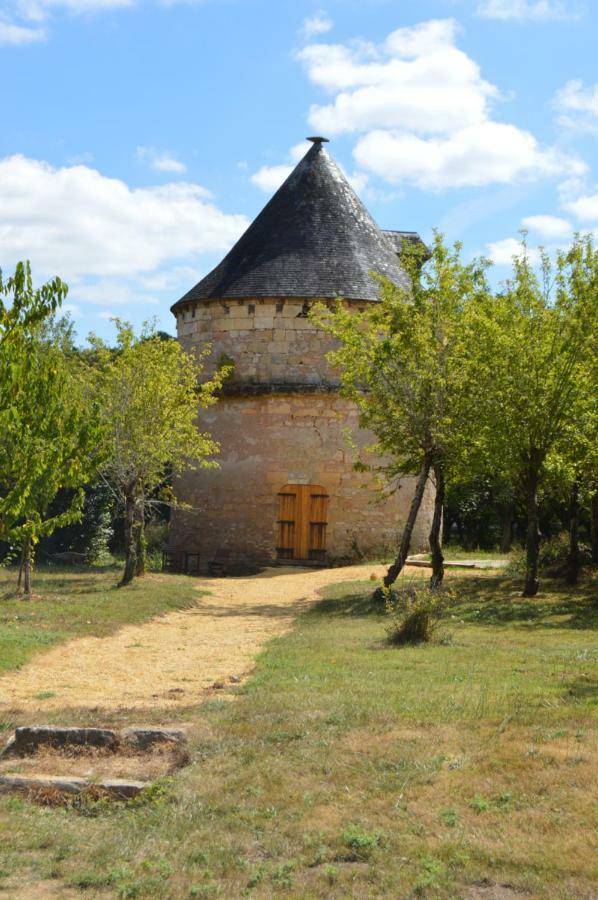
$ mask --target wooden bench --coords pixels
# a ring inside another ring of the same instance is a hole
[[[171,549],[163,552],[162,563],[162,567],[163,571],[167,571],[192,575],[199,575],[200,554],[180,549]]]

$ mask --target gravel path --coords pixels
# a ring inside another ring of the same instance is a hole
[[[250,673],[256,655],[270,638],[289,630],[296,615],[310,603],[318,599],[320,589],[328,584],[383,576],[386,568],[381,566],[363,565],[331,569],[268,569],[256,576],[240,578],[207,578],[198,580],[196,589],[210,593],[199,598],[196,607],[159,616],[141,625],[127,626],[112,636],[101,638],[80,638],[57,646],[39,655],[17,672],[8,673],[0,679],[0,714],[16,709],[28,711],[71,708],[140,709],[187,706],[202,699],[208,691],[218,691],[219,696],[226,695],[226,688]],[[35,697],[41,692],[53,692],[54,696],[41,700]],[[422,570],[411,569],[412,574],[423,577]]]

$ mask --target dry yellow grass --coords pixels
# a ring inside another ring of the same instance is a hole
[[[268,569],[256,576],[235,578],[207,578],[197,581],[197,590],[210,593],[198,599],[196,607],[159,616],[144,624],[124,627],[115,634],[103,638],[85,637],[61,644],[38,656],[17,672],[9,672],[0,679],[0,714],[15,710],[85,708],[120,709],[174,708],[198,703],[214,685],[231,685],[230,679],[246,676],[251,669],[255,656],[269,639],[288,630],[297,614],[317,598],[320,588],[330,584],[382,575],[386,568],[369,564],[324,570],[290,569]],[[426,577],[425,570],[415,569],[411,572],[416,578]],[[168,590],[168,581],[164,579],[164,590]],[[40,703],[40,694],[46,695]]]
[[[8,757],[0,761],[0,775],[9,774],[62,776],[73,776],[91,779],[106,778],[118,778],[149,781],[175,772],[188,762],[188,753],[178,746],[156,746],[151,752],[134,752],[120,747],[116,753],[110,749],[84,748],[85,752],[69,753],[59,749],[45,748],[28,757]]]

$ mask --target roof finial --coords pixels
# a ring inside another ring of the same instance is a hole
[[[315,144],[320,144],[330,142],[328,141],[330,140],[325,137],[319,136],[310,136],[305,139]]]

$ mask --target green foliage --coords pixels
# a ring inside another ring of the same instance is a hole
[[[83,499],[80,489],[90,478],[99,462],[97,422],[82,371],[55,342],[51,333],[46,335],[37,333],[21,342],[20,351],[21,366],[16,381],[11,384],[11,405],[3,419],[3,439],[0,449],[0,481],[6,486],[0,507],[0,525],[2,537],[22,540],[27,535],[34,543],[43,535],[80,517]],[[75,492],[67,509],[49,518],[45,516],[58,491],[66,488]]]
[[[452,828],[458,824],[459,820],[459,813],[453,808],[452,807],[441,810],[440,817],[442,821],[447,827]]]
[[[339,872],[338,868],[333,865],[329,864],[325,864],[322,869],[322,876],[327,882],[330,886],[334,885],[338,879]]]
[[[488,291],[485,275],[486,263],[478,259],[467,265],[460,260],[461,246],[446,247],[442,235],[435,233],[429,261],[424,266],[421,251],[406,246],[400,260],[410,279],[411,288],[400,288],[385,280],[380,280],[380,302],[370,304],[359,314],[339,301],[333,308],[315,307],[312,314],[316,322],[339,341],[339,347],[329,354],[329,361],[340,373],[343,392],[358,404],[363,425],[374,432],[378,442],[374,450],[389,455],[387,474],[394,475],[418,472],[424,451],[437,450],[450,457],[459,451],[463,442],[459,424],[463,375],[461,324],[464,309],[468,301],[475,305]]]
[[[91,564],[98,563],[108,557],[110,541],[113,535],[112,519],[110,507],[106,503],[102,503],[99,491],[86,495],[86,503],[84,509],[84,517],[85,523],[88,527],[82,529],[86,545],[85,550],[87,562]]]
[[[539,552],[538,565],[540,573],[552,577],[559,577],[563,575],[568,563],[570,548],[569,537],[564,531],[542,542]],[[506,573],[514,577],[522,576],[526,569],[526,555],[524,550],[516,549],[510,555]],[[591,560],[590,547],[582,543],[580,547],[581,564],[589,564]]]
[[[380,829],[369,832],[358,824],[349,824],[343,831],[341,836],[343,843],[351,852],[351,859],[358,860],[366,860],[370,857],[374,850],[380,846],[384,836],[384,832]]]
[[[389,642],[393,644],[416,644],[430,641],[438,622],[448,607],[455,602],[455,595],[452,590],[445,588],[440,589],[423,586],[403,586],[398,590],[386,590],[386,611],[390,621],[386,627]]]
[[[421,873],[414,885],[414,892],[416,896],[427,895],[429,889],[435,887],[444,872],[444,866],[442,862],[429,854],[424,854],[420,861]]]
[[[17,263],[14,275],[5,280],[0,268],[0,346],[2,350],[2,357],[10,352],[9,342],[19,340],[21,335],[28,332],[58,310],[68,292],[68,286],[57,277],[38,288],[33,288],[30,264],[26,261]],[[0,399],[4,396],[0,391]],[[6,303],[3,297],[8,298]]]
[[[571,461],[595,440],[595,394],[597,369],[598,297],[598,253],[589,237],[576,239],[568,252],[558,253],[554,266],[543,254],[540,275],[535,274],[524,238],[520,254],[514,259],[514,274],[497,296],[481,295],[478,303],[468,305],[464,319],[464,374],[472,434],[471,453],[487,471],[497,472],[514,486],[527,507],[527,564],[525,592],[531,596],[538,590],[537,573],[539,539],[537,499],[539,490],[555,457]]]
[[[484,450],[487,462],[494,461],[502,472],[520,486],[525,480],[528,467],[533,464],[543,469],[548,455],[571,430],[579,426],[579,404],[588,400],[588,379],[595,363],[595,329],[598,310],[598,254],[589,238],[576,240],[569,252],[558,254],[554,268],[547,256],[543,256],[540,277],[534,272],[524,240],[519,257],[515,257],[513,277],[496,296],[480,295],[478,303],[468,305],[465,322],[467,333],[464,348],[470,364],[464,371],[468,376],[467,391],[471,401],[471,413],[480,422],[478,448]]]
[[[445,245],[442,235],[435,233],[429,259],[425,260],[421,250],[405,243],[400,262],[408,278],[408,287],[395,285],[380,278],[380,302],[368,304],[360,313],[339,300],[331,309],[316,305],[312,313],[313,320],[337,340],[337,348],[328,354],[329,361],[340,374],[343,394],[353,400],[359,409],[361,425],[374,433],[377,442],[370,448],[383,462],[377,465],[394,489],[397,476],[417,473],[418,480],[395,560],[384,580],[386,586],[393,583],[405,563],[415,523],[429,475],[433,473],[436,490],[436,504],[430,535],[433,564],[432,582],[439,585],[443,576],[440,536],[444,487],[447,476],[457,463],[461,471],[467,457],[463,450],[466,439],[462,426],[463,386],[462,320],[465,308],[488,294],[485,260],[475,260],[466,266],[461,260],[461,246],[457,243],[451,249]]]
[[[161,570],[163,553],[168,544],[168,522],[152,521],[145,528],[146,551],[149,565],[152,570],[157,571]]]
[[[39,550],[40,556],[44,559],[61,552],[72,551],[84,555],[86,563],[93,564],[109,559],[110,553],[110,546],[114,533],[112,514],[113,498],[108,486],[100,479],[84,488],[85,496],[81,519],[69,525],[61,527],[50,536],[40,539]],[[60,492],[50,507],[51,514],[63,511],[71,501],[72,492]]]
[[[124,497],[125,485],[134,481],[147,493],[163,481],[166,465],[176,474],[189,467],[215,465],[206,459],[219,449],[208,435],[199,431],[195,422],[198,410],[215,403],[215,391],[220,387],[227,371],[221,371],[209,381],[197,384],[202,362],[184,352],[179,342],[162,340],[148,325],[137,339],[129,324],[116,320],[118,334],[116,352],[94,337],[90,338],[96,359],[97,373],[96,387],[110,455],[102,469],[115,490]]]
[[[444,527],[445,541],[453,539],[455,531],[462,546],[472,549],[491,550],[499,546],[505,522],[500,521],[507,516],[509,526],[514,518],[514,494],[512,486],[505,478],[489,473],[472,477],[466,466],[462,473],[456,467],[448,484],[444,515]]]
[[[0,292],[13,301],[9,307],[0,302],[0,431],[0,539],[23,546],[25,565],[25,591],[29,590],[29,566],[33,551],[40,538],[81,517],[84,497],[82,487],[89,481],[100,462],[99,427],[84,371],[73,353],[70,326],[64,322],[55,323],[47,319],[66,295],[66,287],[58,278],[34,291],[28,265],[19,264],[14,276],[5,283],[0,282]],[[58,512],[51,513],[51,505],[60,491],[70,492],[70,502]]]
[[[162,339],[148,325],[137,339],[130,325],[116,319],[118,334],[116,350],[112,350],[97,338],[91,336],[97,397],[100,407],[108,456],[101,470],[125,516],[125,548],[127,559],[122,583],[127,583],[138,571],[136,566],[144,554],[144,525],[146,510],[157,503],[175,504],[175,497],[166,485],[166,475],[176,476],[188,468],[216,466],[211,458],[220,448],[197,424],[198,411],[216,402],[216,393],[230,369],[222,368],[208,381],[197,383],[202,361],[184,351],[178,342]]]

